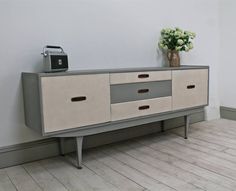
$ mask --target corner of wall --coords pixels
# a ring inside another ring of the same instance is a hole
[[[205,120],[208,121],[216,119],[219,119],[220,117],[220,107],[214,106],[209,106],[205,108]]]

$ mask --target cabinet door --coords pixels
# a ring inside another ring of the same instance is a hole
[[[194,70],[184,70],[172,71],[172,103],[173,105],[172,109],[175,110],[193,107],[206,105],[208,102],[208,69],[196,69]]]
[[[110,93],[109,78],[109,74],[97,74],[93,75],[75,75],[67,76],[45,77],[41,77],[42,99],[42,110],[44,129],[45,133],[85,126],[99,123],[108,122],[110,119]]]

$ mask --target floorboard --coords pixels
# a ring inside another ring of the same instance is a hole
[[[204,168],[202,168],[193,163],[193,164],[190,162],[182,160],[178,158],[173,155],[168,154],[157,149],[146,146],[146,145],[139,142],[137,142],[132,146],[136,145],[136,148],[146,154],[163,161],[194,174],[204,178],[216,184],[227,188],[231,190],[233,190],[236,186],[236,182],[233,180],[206,169]]]
[[[84,152],[83,159],[83,169],[80,170],[74,167],[75,161],[75,154],[70,154],[65,157],[56,157],[0,170],[0,191],[86,191],[204,191],[236,191],[236,121],[220,119],[211,121],[197,123],[190,126],[189,135],[189,140],[183,139],[183,127],[169,130],[164,133],[158,133],[122,142],[91,149]]]
[[[69,190],[80,190],[91,191],[95,190],[114,191],[119,191],[119,189],[109,183],[104,181],[101,177],[97,175],[86,167],[84,166],[83,165],[83,169],[79,170],[72,165],[67,163],[67,161],[63,161],[63,160],[59,158],[55,158],[50,160],[42,161],[42,165],[52,173],[58,180],[62,182],[63,185]]]
[[[29,173],[34,180],[36,182],[37,182],[44,191],[68,191],[61,182],[60,182],[53,176],[44,168],[37,162],[32,162],[34,163],[30,163],[23,165],[24,169]]]
[[[14,166],[16,167],[11,167],[6,169],[6,171],[8,175],[18,191],[41,191],[42,189],[33,179],[25,170],[22,166]]]
[[[229,190],[214,183],[209,181],[201,176],[195,175],[194,173],[184,170],[181,168],[175,166],[168,162],[163,161],[151,156],[149,153],[143,152],[138,148],[135,148],[131,142],[130,146],[126,146],[129,144],[125,144],[124,146],[115,146],[119,149],[117,150],[124,152],[138,160],[160,170],[167,173],[168,174],[186,182],[189,184],[193,185],[204,190],[214,191],[218,191]]]
[[[111,148],[107,148],[102,151],[106,153],[104,154],[113,155],[111,156],[131,167],[134,168],[139,171],[146,175],[146,176],[154,178],[154,179],[179,191],[186,191],[188,190],[197,191],[204,190],[200,188],[195,186],[196,185],[189,184],[185,181],[180,180],[180,179],[175,176],[172,176],[167,173],[148,164],[142,162],[128,155],[118,151]]]
[[[151,139],[153,141],[149,146],[156,149],[160,150],[171,155],[173,155],[182,160],[187,161],[193,164],[197,164],[199,166],[208,170],[210,170],[217,173],[230,178],[236,181],[236,177],[235,164],[226,160],[221,159],[213,156],[210,154],[206,154],[202,152],[198,152],[197,150],[187,148],[182,146],[178,144],[172,143],[165,138],[163,137],[158,138],[160,139]],[[144,140],[146,141],[150,141],[150,138],[149,140]]]
[[[92,171],[101,177],[108,182],[114,185],[121,190],[136,191],[142,191],[147,189],[141,185],[140,184],[133,181],[132,179],[125,177],[121,174],[112,169],[101,162],[97,161],[95,157],[91,157],[91,154],[90,156],[85,154],[85,155],[83,158],[84,162],[83,164]]]
[[[16,188],[13,183],[12,183],[5,170],[0,170],[0,191],[16,191]]]
[[[130,179],[138,184],[139,184],[148,190],[153,191],[173,191],[176,189],[171,188],[168,186],[153,178],[154,177],[149,177],[134,168],[131,167],[120,161],[115,159],[115,158],[108,155],[104,153],[99,150],[100,151],[93,152],[89,154],[91,155],[96,158],[96,159],[115,171],[127,178]]]

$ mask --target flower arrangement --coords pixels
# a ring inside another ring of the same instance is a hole
[[[161,29],[161,37],[159,43],[159,47],[164,50],[169,51],[184,51],[188,52],[189,50],[193,49],[193,45],[192,41],[196,36],[196,34],[192,32],[188,31],[184,31],[179,28],[171,29],[172,28]]]

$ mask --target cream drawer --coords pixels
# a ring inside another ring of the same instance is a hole
[[[125,119],[141,116],[153,114],[163,112],[170,111],[171,109],[171,97],[161,97],[163,98],[158,98],[145,100],[128,102],[123,103],[111,104],[111,113],[112,121],[120,120]]]
[[[120,73],[111,73],[110,76],[110,83],[113,84],[119,84],[130,83],[143,82],[154,81],[158,81],[171,80],[171,71],[151,71],[147,72],[138,72]]]
[[[196,69],[194,70],[185,70],[173,71],[172,74],[172,93],[173,101],[172,99],[173,106],[173,110],[183,109],[186,108],[199,106],[206,105],[208,102],[208,69]]]
[[[51,132],[89,125],[106,122],[110,121],[110,95],[109,74],[96,74],[94,75],[77,75],[67,76],[45,77],[41,77],[42,95],[43,120],[44,126],[44,132]]]

